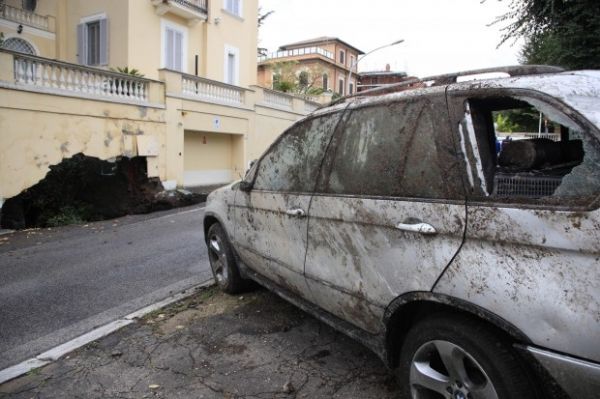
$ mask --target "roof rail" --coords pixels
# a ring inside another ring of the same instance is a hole
[[[464,71],[421,78],[415,78],[392,84],[371,89],[357,93],[353,95],[343,97],[330,104],[332,105],[337,104],[351,99],[366,96],[381,95],[409,89],[411,85],[420,85],[417,87],[427,87],[445,85],[456,83],[459,77],[495,73],[507,73],[510,77],[555,73],[559,73],[564,71],[564,69],[556,66],[538,65],[517,65],[513,66],[496,67]]]

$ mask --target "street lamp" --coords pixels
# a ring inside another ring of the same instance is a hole
[[[348,84],[350,84],[350,80],[352,75],[352,72],[355,67],[357,67],[358,63],[367,56],[381,49],[394,46],[402,43],[406,40],[402,39],[401,39],[391,43],[378,47],[366,53],[359,57],[353,62],[351,66],[348,74],[347,79]]]

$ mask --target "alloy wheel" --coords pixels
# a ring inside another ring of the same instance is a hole
[[[214,275],[219,285],[226,285],[228,281],[229,275],[228,277],[227,257],[224,246],[217,234],[210,236],[209,241],[209,254],[210,264]]]
[[[415,353],[411,363],[409,380],[412,398],[417,399],[498,399],[498,395],[491,380],[478,362],[464,349],[450,342],[442,340],[435,340],[424,343]]]

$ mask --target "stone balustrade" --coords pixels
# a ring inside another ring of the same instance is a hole
[[[7,20],[48,31],[52,31],[49,17],[40,15],[30,11],[19,8],[14,7],[7,5],[3,5],[0,9],[0,17]]]
[[[47,59],[18,53],[11,53],[13,57],[14,73],[14,84],[18,87],[26,87],[43,91],[68,95],[80,96],[80,95],[111,100],[122,100],[146,104],[149,100],[149,90],[150,80],[125,74]]]

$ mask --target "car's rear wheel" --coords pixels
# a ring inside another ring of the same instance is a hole
[[[220,224],[216,223],[209,228],[206,239],[208,250],[209,260],[212,272],[216,282],[224,292],[231,294],[235,294],[243,291],[246,286],[246,281],[240,275],[239,269],[226,233]]]
[[[482,322],[460,315],[449,316],[441,315],[420,321],[409,331],[403,344],[398,371],[398,378],[405,398],[416,399],[520,399],[537,397],[529,370],[504,336]]]

